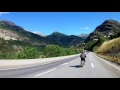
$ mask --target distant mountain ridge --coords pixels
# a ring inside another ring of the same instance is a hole
[[[71,46],[75,46],[83,43],[85,39],[81,37],[79,37],[75,35],[66,35],[58,32],[54,32],[50,35],[46,36],[47,40],[51,41],[52,43],[57,44],[62,46],[66,46],[70,47]]]
[[[77,36],[81,37],[86,37],[90,35],[88,34],[81,34]]]
[[[5,26],[9,25],[10,26],[15,26],[17,25],[13,23],[13,22],[5,20],[0,20],[0,24]]]
[[[86,40],[89,35],[90,34],[82,34],[77,36],[81,37]]]
[[[14,40],[24,42],[30,43],[32,45],[43,45],[54,44],[59,45],[64,47],[68,47],[75,46],[84,42],[85,39],[84,38],[73,35],[71,35],[69,36],[58,32],[54,32],[50,35],[46,36],[45,37],[37,33],[33,33],[28,31],[21,27],[10,21],[4,20],[0,20],[0,38],[2,38],[6,40]]]

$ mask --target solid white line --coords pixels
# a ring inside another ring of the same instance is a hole
[[[113,67],[120,71],[120,66],[119,68],[118,64],[117,67],[115,63],[111,63],[111,62],[99,57],[93,53],[94,56],[105,63],[108,64]]]
[[[36,65],[26,66],[22,66],[14,68],[2,69],[0,69],[1,70],[8,70],[17,69],[21,69],[33,67],[41,65],[45,64],[49,64],[51,62],[47,62],[43,63],[41,64],[41,63]]]
[[[73,61],[75,60],[68,62],[69,63],[75,62]]]
[[[35,75],[35,77],[45,74],[52,71],[56,69],[55,67],[54,69],[52,69],[50,70],[37,75]]]
[[[64,63],[60,65],[65,65],[69,63]]]
[[[92,62],[91,65],[93,69],[94,67],[93,63]]]

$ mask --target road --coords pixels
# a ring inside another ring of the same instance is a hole
[[[79,67],[80,63],[80,59],[79,56],[77,56],[73,58],[63,60],[54,62],[47,64],[46,64],[32,67],[16,69],[4,70],[0,70],[0,78],[120,78],[120,66],[117,66],[101,59],[100,59],[91,52],[87,52],[89,53],[86,53],[87,56],[86,61],[86,65],[85,63],[84,67]]]

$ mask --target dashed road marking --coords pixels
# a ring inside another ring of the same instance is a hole
[[[52,69],[50,70],[37,75],[34,76],[37,77],[47,73],[55,70],[57,68]]]
[[[92,62],[91,65],[93,69],[94,67],[93,63]]]
[[[91,57],[90,60],[91,62]]]

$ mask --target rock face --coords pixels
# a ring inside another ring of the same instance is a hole
[[[0,38],[4,38],[6,40],[11,40],[9,39],[14,40],[18,40],[16,39],[20,37],[16,34],[10,31],[4,29],[0,29]]]
[[[2,38],[6,40],[15,40],[24,41],[28,41],[30,39],[26,37],[21,37],[16,33],[10,30],[4,29],[0,29],[0,38]]]
[[[90,34],[86,40],[85,39],[85,43],[91,40],[97,40],[98,38],[98,34],[100,33],[104,34],[105,37],[109,38],[109,36],[117,33],[120,32],[120,23],[114,20],[107,20],[103,22],[100,26],[96,27],[96,29],[91,33]]]
[[[4,20],[1,20],[0,23],[0,38],[2,38],[6,40],[15,40],[26,41],[27,40],[28,42],[29,38],[25,36],[21,36],[20,33],[23,32],[27,32],[21,27],[16,25],[12,22]]]

